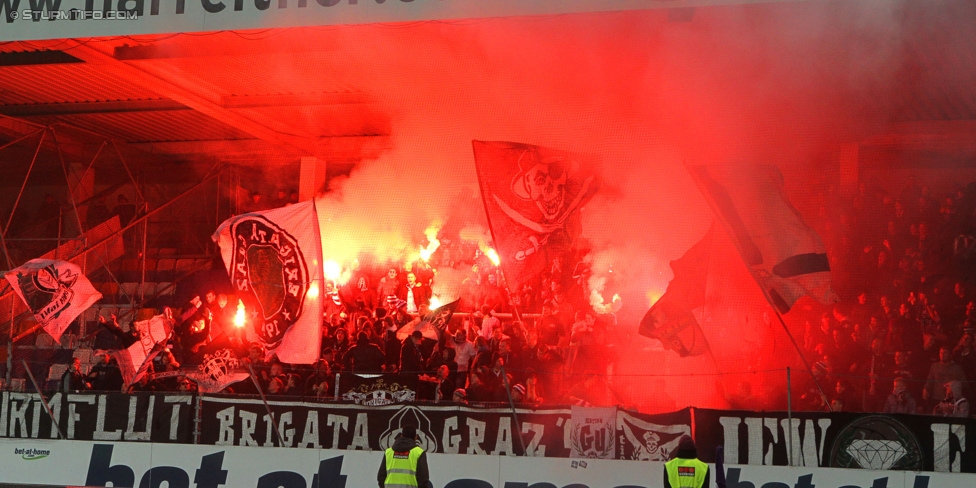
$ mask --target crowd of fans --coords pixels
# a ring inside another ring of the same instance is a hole
[[[212,292],[186,307],[171,343],[133,390],[193,390],[194,383],[178,373],[197,366],[217,350],[230,349],[253,372],[254,380],[237,382],[224,391],[240,394],[267,394],[327,399],[336,397],[336,373],[396,375],[396,380],[415,390],[419,401],[477,404],[512,401],[518,404],[623,404],[605,375],[613,362],[614,314],[595,312],[590,304],[585,249],[560,255],[532,281],[509,295],[498,268],[476,243],[447,237],[428,261],[354,267],[347,282],[326,284],[320,361],[313,365],[290,365],[266,359],[264,350],[232,323],[238,306],[234,297]],[[976,318],[973,264],[976,252],[976,184],[934,194],[926,187],[909,186],[895,196],[862,184],[852,199],[832,198],[818,229],[828,246],[835,286],[843,301],[811,316],[791,314],[787,320],[807,322],[797,340],[817,379],[800,389],[794,407],[800,409],[970,416],[967,398],[976,379]],[[468,269],[454,318],[442,328],[416,327],[430,311],[438,268]],[[63,388],[120,388],[117,376],[104,372],[111,359],[105,356],[103,364],[84,381],[69,368]],[[732,408],[776,408],[780,399],[757,401],[745,384],[728,399]],[[137,338],[109,320],[104,326],[125,346]]]
[[[827,242],[835,288],[847,299],[816,317],[807,317],[802,337],[802,349],[819,381],[820,389],[811,381],[802,396],[800,409],[847,411],[930,414],[963,417],[970,416],[968,396],[976,392],[976,351],[973,346],[976,335],[976,272],[976,182],[937,193],[911,182],[895,195],[862,183],[851,200],[832,199],[833,206],[825,209],[828,214],[821,232]]]
[[[228,349],[252,370],[255,381],[242,381],[229,386],[224,392],[259,394],[259,388],[268,394],[326,399],[336,397],[335,373],[386,374],[417,392],[419,401],[476,403],[511,402],[533,405],[564,402],[603,404],[615,403],[608,388],[600,389],[608,360],[606,335],[614,316],[599,316],[586,306],[575,307],[564,295],[560,284],[550,285],[540,309],[526,309],[527,321],[518,320],[499,284],[499,270],[477,256],[458,265],[472,268],[454,318],[440,327],[428,327],[425,335],[417,326],[430,313],[434,267],[423,261],[385,269],[385,274],[359,267],[343,286],[326,285],[320,361],[313,365],[290,365],[267,359],[260,342],[248,342],[245,330],[234,325],[237,306],[233,297],[209,291],[184,307],[173,337],[142,379],[131,387],[131,391],[171,391],[193,389],[193,381],[178,373],[194,369],[217,351]],[[121,377],[113,373],[111,382],[79,379],[80,371],[68,369],[61,386],[65,389],[121,389]],[[113,337],[119,350],[137,341],[135,330],[120,325],[113,319],[102,321],[102,334]],[[98,369],[115,366],[114,358],[100,357]],[[577,276],[572,285],[583,286],[584,280]],[[563,321],[569,309],[571,320]]]

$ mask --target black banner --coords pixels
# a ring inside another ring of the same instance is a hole
[[[713,462],[716,447],[723,444],[726,463],[733,464],[881,469],[951,472],[976,472],[976,420],[965,418],[949,418],[913,415],[799,412],[792,415],[792,425],[785,412],[756,412],[695,409],[694,416],[699,457],[705,462]],[[789,451],[791,434],[793,450],[791,464]]]
[[[422,445],[428,452],[495,455],[509,454],[545,457],[572,457],[574,443],[585,443],[587,439],[575,437],[571,410],[567,408],[517,409],[514,416],[511,409],[466,407],[455,405],[390,405],[365,408],[358,405],[276,401],[268,402],[277,424],[277,429],[270,423],[264,404],[259,400],[247,400],[233,397],[217,398],[208,396],[203,399],[201,444],[252,446],[277,446],[338,449],[382,450],[389,446],[403,424],[417,425]],[[674,432],[690,432],[690,409],[674,413],[659,415],[647,415],[618,411],[618,450],[628,458],[637,459],[636,454],[648,450],[658,453],[653,436],[643,435],[649,430],[658,429],[660,442],[671,443]],[[640,421],[641,430],[636,438],[641,445],[634,445],[620,430],[620,418]],[[584,450],[577,444],[576,451]]]
[[[798,412],[790,419],[785,412],[760,412],[689,409],[667,414],[651,415],[610,408],[551,407],[541,408],[482,408],[445,404],[396,403],[368,406],[354,404],[275,400],[269,403],[276,424],[271,423],[263,402],[254,398],[143,393],[136,394],[96,393],[57,393],[47,400],[65,439],[173,443],[194,442],[194,413],[200,408],[200,445],[277,446],[377,451],[389,446],[403,424],[418,425],[423,445],[429,452],[495,455],[507,454],[546,457],[611,457],[629,460],[667,460],[676,449],[679,437],[693,430],[700,459],[713,463],[716,447],[723,446],[727,464],[911,470],[945,472],[976,472],[976,420],[910,415]],[[0,438],[55,439],[59,436],[37,393],[5,392],[0,393]]]
[[[137,441],[164,443],[192,443],[194,402],[196,397],[186,395],[132,394],[93,392],[89,393],[56,393],[46,400],[64,438],[75,440],[104,440]],[[0,437],[54,439],[59,437],[58,429],[54,425],[38,394],[33,393],[3,392],[0,396]]]

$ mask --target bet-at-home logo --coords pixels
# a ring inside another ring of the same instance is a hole
[[[44,458],[50,456],[50,450],[39,449],[29,448],[14,448],[14,455],[21,455],[22,459],[27,460],[35,460]]]

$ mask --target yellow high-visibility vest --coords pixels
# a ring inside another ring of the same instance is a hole
[[[396,452],[392,448],[388,448],[385,453],[387,476],[384,483],[385,488],[415,488],[419,486],[416,478],[418,461],[421,455],[424,451],[419,447],[415,447],[407,452]]]
[[[708,469],[708,465],[696,459],[675,458],[665,464],[669,482],[672,488],[708,488],[703,486],[705,477]]]

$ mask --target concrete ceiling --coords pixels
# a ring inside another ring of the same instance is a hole
[[[247,167],[294,163],[306,155],[329,161],[331,171],[346,171],[361,161],[377,157],[391,145],[391,114],[357,84],[355,68],[342,64],[331,31],[311,28],[253,32],[225,32],[88,40],[60,40],[0,43],[0,146],[44,127],[64,127],[96,147],[106,138],[122,145],[134,164],[227,162]],[[976,149],[976,49],[976,29],[950,28],[924,20],[925,9],[907,1],[903,14],[907,22],[902,47],[906,68],[897,72],[899,91],[876,104],[893,106],[896,122],[862,139],[864,146],[921,150],[943,147]],[[976,25],[976,7],[967,2],[948,2],[958,23]],[[670,22],[695,22],[695,16],[686,14]],[[92,151],[90,147],[73,155],[82,162]],[[288,65],[284,75],[273,67]],[[29,158],[30,148],[19,150]]]

